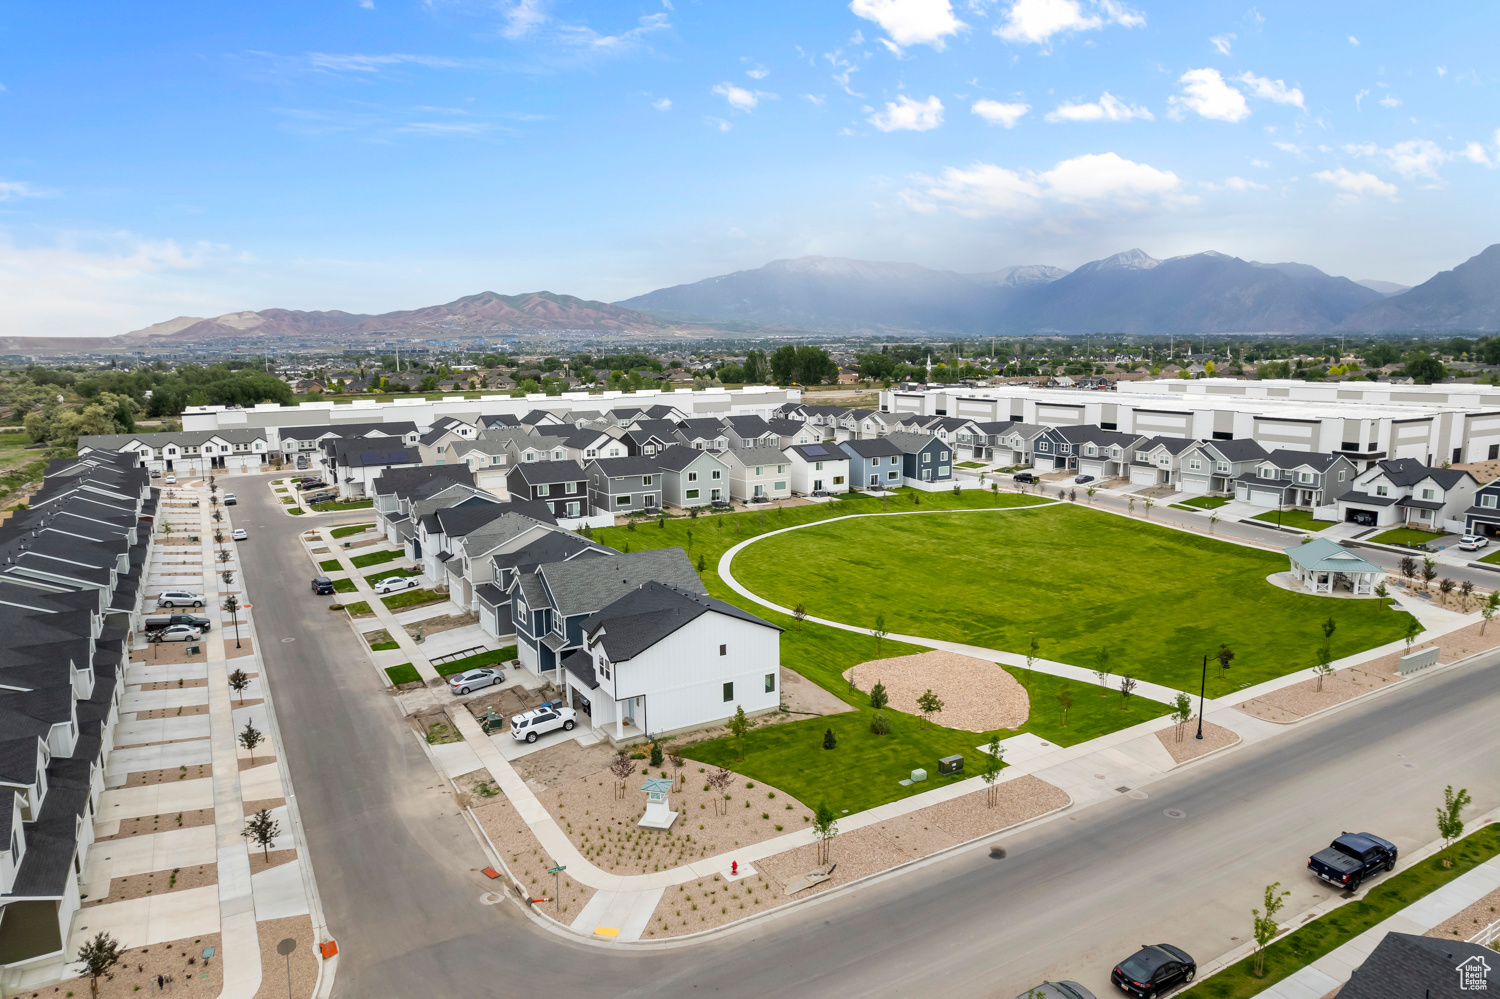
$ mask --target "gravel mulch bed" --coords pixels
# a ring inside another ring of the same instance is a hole
[[[291,862],[296,859],[297,853],[296,849],[274,850],[266,854],[252,844],[250,856],[250,871],[252,875]]]
[[[245,816],[250,816],[261,810],[271,810],[286,805],[286,800],[283,796],[274,798],[249,800],[242,802]]]
[[[162,740],[153,742],[130,744],[124,744],[113,747],[116,749],[135,748],[139,748],[147,746],[176,744],[187,742],[195,742],[206,741],[205,739],[195,738],[185,738],[183,739],[176,739]]]
[[[143,692],[173,689],[180,689],[206,687],[208,683],[206,676],[189,679],[166,681],[154,681],[136,685]]]
[[[643,874],[676,867],[804,827],[813,811],[782,791],[735,774],[725,792],[729,797],[714,804],[718,793],[707,787],[706,777],[717,770],[697,761],[688,761],[681,772],[682,782],[670,798],[671,808],[680,813],[671,830],[640,829],[636,824],[645,810],[645,796],[639,789],[648,772],[642,766],[626,780],[624,798],[616,795],[617,778],[607,769],[557,785],[537,795],[539,799],[586,858],[605,871],[618,874]],[[651,777],[673,774],[669,766],[650,771]]]
[[[205,638],[197,642],[170,642],[153,643],[146,649],[132,654],[131,661],[146,666],[157,665],[171,665],[205,662],[205,654],[208,640]],[[186,650],[195,645],[201,650],[197,655],[189,655]]]
[[[98,841],[112,840],[166,831],[214,824],[214,812],[211,808],[184,811],[180,813],[169,813],[120,819],[120,830],[113,835],[98,837]]]
[[[818,867],[816,845],[807,845],[753,862],[756,874],[732,883],[717,875],[665,891],[644,935],[659,938],[677,936],[711,929],[753,914],[809,897],[872,874],[999,830],[1063,807],[1070,800],[1065,792],[1031,775],[998,785],[996,806],[987,806],[987,791],[982,790],[881,823],[835,836],[830,856],[835,866],[830,880],[790,896],[784,894],[787,880]]]
[[[1500,889],[1497,889],[1474,903],[1425,934],[1430,937],[1441,937],[1449,939],[1467,939],[1486,927],[1500,919]]]
[[[213,933],[123,951],[120,960],[109,977],[99,980],[99,999],[134,999],[155,994],[157,975],[172,977],[169,994],[180,999],[214,999],[223,989],[220,933]],[[61,997],[71,995],[82,997],[90,994],[89,978],[81,977],[66,980],[46,989],[33,991],[45,995]],[[208,947],[215,948],[215,957],[204,964],[201,954]],[[33,993],[23,992],[17,994],[28,996]]]
[[[1195,720],[1183,726],[1182,739],[1178,742],[1175,725],[1158,731],[1156,736],[1178,765],[1241,741],[1239,735],[1227,728],[1205,721],[1203,725],[1204,738],[1200,741],[1195,738],[1197,728]]]
[[[290,956],[291,994],[292,999],[311,996],[317,980],[319,956],[310,916],[305,915],[263,921],[256,923],[262,966],[262,980],[254,999],[283,999],[287,996],[288,978],[288,958],[279,954],[277,948],[280,941],[290,938],[296,940],[296,947]]]
[[[170,870],[113,878],[107,896],[84,900],[82,907],[145,897],[154,894],[161,894],[217,884],[217,864],[204,864]]]
[[[178,780],[194,779],[212,776],[212,763],[172,768],[128,773],[124,787],[134,787],[174,782]]]
[[[241,772],[256,767],[276,762],[276,758],[270,754],[264,753],[260,753],[252,757],[243,757],[238,760],[239,769]]]
[[[156,720],[165,718],[195,716],[208,714],[210,707],[206,704],[196,704],[169,708],[153,709],[135,712],[136,721]]]
[[[236,648],[232,630],[225,642],[225,652],[226,658],[239,658],[253,655],[253,642],[248,636],[242,635],[240,642],[240,648]],[[242,620],[242,626],[246,623]]]
[[[891,709],[917,715],[922,714],[916,701],[930,688],[944,703],[940,717],[943,726],[980,733],[1021,727],[1029,716],[1029,697],[1020,683],[999,665],[988,661],[942,651],[932,651],[921,654],[864,662],[843,673],[861,690],[869,691],[877,682],[886,685]]]
[[[473,814],[498,851],[511,874],[538,897],[552,897],[555,879],[547,873],[553,863],[510,802],[503,796],[473,808]],[[566,924],[571,922],[595,893],[595,889],[583,885],[564,876],[561,881],[561,911],[552,903],[537,906],[535,911]],[[492,890],[510,893],[512,888],[501,878],[490,883]]]

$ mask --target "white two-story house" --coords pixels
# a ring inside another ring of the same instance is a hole
[[[1351,489],[1337,500],[1339,521],[1379,527],[1402,526],[1435,531],[1462,531],[1466,529],[1466,512],[1473,504],[1480,484],[1467,470],[1431,467],[1413,457],[1378,461],[1353,479]]]

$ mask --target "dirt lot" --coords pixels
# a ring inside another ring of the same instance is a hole
[[[514,876],[532,892],[532,897],[552,897],[555,880],[547,872],[554,862],[542,851],[539,843],[509,801],[502,796],[473,808],[474,815]],[[560,907],[551,903],[539,905],[536,911],[569,924],[594,894],[594,889],[562,877]],[[502,880],[489,881],[480,874],[478,881],[489,885],[491,890],[509,893],[511,886]]]
[[[826,715],[856,710],[827,690],[783,665],[780,669],[781,703],[791,712],[801,715]]]
[[[588,778],[603,770],[615,758],[615,753],[606,742],[584,747],[572,739],[513,761],[513,767],[535,792],[540,792],[567,782]]]
[[[635,823],[644,814],[645,796],[639,789],[648,772],[637,760],[637,770],[626,779],[623,798],[617,792],[618,779],[607,769],[554,785],[537,796],[585,857],[606,872],[621,874],[640,874],[669,869],[806,826],[813,811],[786,793],[735,774],[725,793],[727,801],[707,785],[706,777],[718,769],[690,759],[681,771],[679,789],[670,796],[670,807],[681,814],[670,830],[640,829]],[[670,765],[650,771],[649,776],[673,775]]]
[[[212,763],[172,768],[128,773],[124,787],[132,787],[172,782],[180,780],[212,776]]]
[[[944,726],[980,733],[1021,727],[1029,715],[1029,698],[1021,684],[998,664],[949,652],[932,651],[920,654],[869,661],[853,667],[842,674],[861,690],[870,691],[877,682],[886,686],[891,709],[919,715],[918,699],[929,689],[944,702],[939,719]]]
[[[479,619],[477,613],[468,612],[463,614],[444,617],[430,618],[404,626],[409,636],[416,639],[419,629],[425,638],[443,632],[477,624]]]
[[[515,714],[537,707],[544,701],[561,695],[548,685],[537,691],[532,691],[518,685],[512,685],[493,692],[474,697],[464,702],[464,706],[477,718],[482,717],[492,706],[496,713],[508,718]]]
[[[98,841],[112,840],[153,833],[214,824],[214,809],[208,808],[182,812],[121,819],[119,831],[115,835],[98,837]]]

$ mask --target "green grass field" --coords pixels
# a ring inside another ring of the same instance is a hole
[[[439,664],[434,664],[434,668],[443,676],[450,676],[467,670],[509,661],[515,659],[517,651],[516,646],[508,646],[498,649]]]
[[[333,586],[336,593],[348,593],[356,591],[356,584],[352,579],[348,578],[333,580]]]
[[[385,672],[393,685],[420,681],[420,675],[412,663],[405,663],[385,668]]]
[[[391,611],[397,611],[423,605],[448,600],[448,595],[440,594],[428,589],[418,588],[401,591],[381,598],[382,603]]]
[[[362,555],[354,556],[349,560],[355,568],[365,568],[383,563],[403,557],[403,552],[399,550],[382,550],[367,553]]]
[[[346,537],[364,532],[369,528],[374,527],[373,523],[348,525],[334,528],[330,531],[330,536],[335,539]]]
[[[733,563],[736,577],[755,592],[787,608],[803,602],[809,614],[869,628],[883,612],[890,632],[956,641],[1023,654],[1034,634],[1043,657],[1092,668],[1101,645],[1110,647],[1113,671],[1183,689],[1197,689],[1202,656],[1227,643],[1238,655],[1224,682],[1211,671],[1209,693],[1214,696],[1313,665],[1322,639],[1320,624],[1332,613],[1338,625],[1332,641],[1335,659],[1401,638],[1408,614],[1381,609],[1375,601],[1334,601],[1275,588],[1264,577],[1288,568],[1283,556],[1058,503],[1047,508],[998,513],[858,518],[778,535],[745,548]]]
[[[364,601],[357,602],[343,605],[342,609],[349,613],[351,617],[356,617],[373,616],[373,612],[368,602]]]
[[[317,512],[340,511],[371,508],[374,502],[368,498],[360,500],[340,501],[335,500],[312,504],[310,508]]]
[[[1215,496],[1198,496],[1183,501],[1176,505],[1200,509],[1213,509],[1223,506],[1231,500],[1227,497]]]
[[[1293,509],[1287,509],[1279,512],[1273,510],[1265,513],[1255,515],[1252,519],[1282,526],[1300,529],[1305,531],[1316,532],[1333,526],[1334,522],[1330,521],[1315,520],[1309,512]]]
[[[1438,540],[1442,535],[1437,533],[1409,528],[1395,528],[1362,540],[1383,544],[1400,545],[1423,545]]]
[[[341,563],[337,558],[320,561],[318,564],[319,569],[324,572],[335,572],[342,571]]]

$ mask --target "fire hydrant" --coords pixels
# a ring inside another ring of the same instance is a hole
[[[732,861],[731,866],[731,876],[737,876],[738,872],[738,866],[737,861]]]

